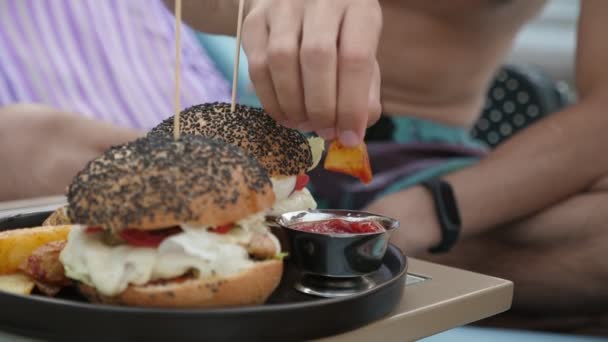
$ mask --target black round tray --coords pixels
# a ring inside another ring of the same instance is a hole
[[[90,304],[71,290],[62,291],[56,299],[38,295],[24,296],[0,292],[0,330],[20,335],[48,340],[75,341],[263,341],[296,341],[325,337],[349,331],[378,320],[390,313],[400,302],[403,292],[407,267],[406,257],[395,247],[390,245],[380,269],[369,276],[377,285],[371,290],[347,297],[328,299],[310,296],[294,290],[293,286],[299,277],[298,273],[287,261],[285,273],[280,285],[265,305],[234,308],[210,309],[152,309]],[[10,229],[38,226],[50,213],[34,213],[0,220],[0,231]]]

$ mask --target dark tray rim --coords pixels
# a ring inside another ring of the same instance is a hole
[[[21,295],[4,292],[0,292],[0,301],[2,297],[12,297],[30,301],[39,301],[47,305],[57,305],[73,307],[76,309],[99,311],[97,310],[125,313],[159,315],[157,314],[210,315],[247,314],[259,312],[274,311],[283,311],[303,309],[311,307],[316,307],[343,302],[347,302],[357,298],[369,296],[399,281],[404,281],[404,278],[407,274],[407,259],[398,248],[390,244],[386,253],[391,253],[394,257],[399,258],[403,266],[401,271],[392,278],[381,285],[361,293],[345,297],[320,299],[316,301],[290,303],[268,304],[223,308],[200,309],[192,308],[153,308],[134,307],[106,304],[99,304],[86,302],[82,302],[66,299],[46,297],[42,295]]]
[[[4,292],[0,292],[0,299],[5,296],[27,300],[38,301],[47,305],[57,305],[74,307],[75,309],[92,310],[117,311],[121,313],[146,314],[155,315],[161,314],[206,315],[248,314],[250,313],[295,310],[334,304],[372,295],[386,287],[389,287],[399,281],[404,281],[407,274],[408,266],[407,258],[401,250],[393,244],[389,244],[386,255],[390,254],[399,260],[402,265],[402,269],[389,280],[376,287],[361,293],[345,297],[333,298],[326,298],[315,301],[288,303],[279,303],[223,308],[200,309],[192,308],[148,308],[134,307],[106,304],[98,304],[86,302],[80,302],[66,299],[47,297],[40,295],[21,295]],[[42,212],[24,213],[0,218],[0,231],[32,228],[34,227],[17,227],[3,228],[3,225],[11,223],[17,220],[25,220],[44,215],[49,215],[53,211],[44,211]]]

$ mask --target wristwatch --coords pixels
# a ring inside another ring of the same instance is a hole
[[[447,182],[438,178],[422,181],[421,185],[425,187],[431,194],[435,205],[436,212],[440,226],[442,238],[439,244],[429,249],[429,253],[444,253],[449,251],[459,238],[461,227],[461,220],[458,205],[451,185]]]

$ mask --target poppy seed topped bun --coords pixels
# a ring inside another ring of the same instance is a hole
[[[180,130],[187,134],[201,135],[213,139],[217,139],[237,146],[252,154],[266,169],[271,177],[280,176],[291,176],[305,173],[313,164],[313,158],[310,146],[305,136],[298,131],[281,126],[261,109],[242,105],[237,105],[234,113],[231,112],[231,105],[227,103],[211,103],[190,107],[180,113]],[[174,118],[172,116],[150,131],[149,135],[172,135]]]
[[[92,161],[76,175],[68,191],[68,215],[71,222],[115,230],[134,228],[145,230],[161,229],[187,223],[214,226],[229,224],[271,207],[275,199],[270,180],[264,168],[254,159],[240,149],[220,141],[185,135],[175,142],[172,136],[157,135],[144,138],[109,149],[100,157]]]

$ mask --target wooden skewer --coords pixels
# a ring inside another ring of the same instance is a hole
[[[180,42],[181,30],[182,0],[176,0],[175,5],[175,15],[176,21],[175,25],[176,35],[175,47],[176,61],[174,95],[174,139],[177,140],[180,138],[180,84],[181,62],[181,46]]]
[[[244,9],[244,0],[239,0],[238,16],[237,23],[236,43],[235,52],[235,57],[233,73],[232,95],[231,104],[231,112],[235,112],[236,106],[237,89],[238,81],[238,75],[240,59],[241,37],[242,26]]]

